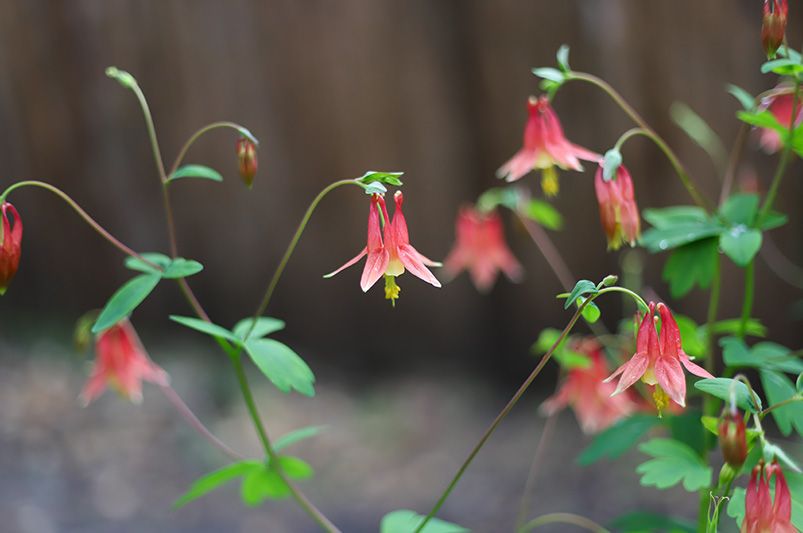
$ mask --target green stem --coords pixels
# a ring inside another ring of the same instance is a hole
[[[641,127],[635,127],[637,128],[632,128],[621,135],[614,146],[614,150],[621,151],[622,147],[626,141],[632,138],[640,135],[645,136],[655,141],[654,137],[650,133],[649,131]]]
[[[544,425],[535,451],[533,455],[520,502],[516,522],[516,530],[520,531],[528,512],[529,502],[536,477],[537,469],[541,461],[542,456],[551,437],[555,427],[560,411],[554,411],[548,417]]]
[[[709,213],[713,211],[711,204],[701,195],[693,180],[683,166],[676,154],[668,145],[627,102],[613,87],[603,80],[593,75],[579,72],[571,72],[566,75],[566,80],[577,80],[584,81],[598,87],[611,97],[614,101],[658,146],[662,150],[672,166],[680,180],[696,204],[703,208]]]
[[[610,533],[610,531],[593,521],[585,517],[570,513],[551,513],[535,518],[523,526],[517,529],[517,533],[526,533],[540,526],[555,523],[562,523],[571,524],[583,529],[597,533]]]
[[[341,186],[348,185],[355,185],[364,188],[362,183],[354,179],[344,179],[333,182],[322,190],[313,200],[308,207],[275,271],[268,284],[258,307],[254,314],[254,318],[249,329],[244,337],[246,341],[256,325],[258,318],[263,315],[269,304],[278,283],[306,227],[313,213],[318,205],[327,194]]]
[[[607,293],[614,292],[619,292],[629,296],[634,299],[638,306],[644,311],[648,311],[649,307],[643,298],[635,292],[624,287],[616,286],[612,286],[599,290],[594,297],[589,299],[594,299],[597,297]]]
[[[201,136],[213,130],[221,128],[230,128],[242,133],[243,130],[248,131],[242,125],[228,121],[221,121],[217,122],[211,123],[197,130],[183,145],[170,169],[168,176],[173,175],[181,164],[190,148]]]
[[[765,409],[758,414],[762,418],[774,410],[787,405],[797,402],[803,401],[803,396],[798,394],[787,399],[777,403]]]
[[[486,430],[469,454],[430,512],[414,531],[414,533],[420,533],[427,523],[436,515],[476,456],[501,423],[517,403],[547,363],[554,351],[566,337],[580,317],[585,306],[595,299],[596,295],[589,298],[577,309],[569,322],[553,345],[542,357],[538,364]]]
[[[746,336],[748,324],[752,310],[754,298],[755,282],[754,269],[755,261],[753,258],[745,268],[744,295],[740,323],[738,333],[738,337],[743,340]]]
[[[167,180],[164,164],[161,153],[151,112],[145,96],[138,84],[135,82],[127,86],[135,93],[143,113],[154,158],[160,178],[163,183]]]
[[[6,189],[0,196],[0,204],[4,203],[10,193],[17,189],[28,186],[41,188],[51,192],[60,198],[66,203],[97,233],[111,244],[128,256],[133,257],[160,271],[161,267],[146,259],[112,235],[96,221],[85,211],[66,193],[54,186],[45,182],[33,180],[25,180],[13,184]]]

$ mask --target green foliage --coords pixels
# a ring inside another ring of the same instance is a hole
[[[244,345],[247,352],[256,366],[279,390],[286,393],[295,390],[306,396],[314,396],[314,374],[306,363],[290,348],[282,343],[272,339],[250,338]]]
[[[257,461],[248,460],[231,464],[210,473],[200,478],[193,483],[186,493],[174,502],[174,508],[178,508],[182,507],[188,503],[205,495],[222,485],[246,475],[251,472],[262,468],[263,464]]]
[[[698,145],[707,153],[717,167],[721,169],[725,167],[727,160],[727,151],[720,138],[712,128],[695,112],[687,105],[681,102],[674,102],[670,108],[670,115],[674,122]]]
[[[383,184],[379,182],[373,182],[366,185],[363,185],[363,189],[365,193],[369,195],[378,194],[384,194],[387,192],[387,188]]]
[[[657,533],[661,532],[672,533],[696,533],[697,529],[695,524],[683,519],[642,511],[639,511],[619,516],[610,523],[608,527],[615,531],[620,531],[624,533]]]
[[[206,166],[194,164],[188,164],[180,167],[168,177],[168,183],[180,179],[185,178],[204,179],[219,182],[223,182],[223,176],[218,171]]]
[[[713,416],[701,416],[700,421],[703,428],[714,435],[719,435],[719,426],[720,418]],[[749,447],[762,432],[752,428],[746,428],[745,432],[748,445]]]
[[[564,309],[568,309],[580,296],[593,295],[599,292],[596,286],[596,284],[589,280],[579,280],[576,284],[564,302]]]
[[[305,439],[318,435],[321,431],[325,429],[325,426],[310,426],[302,428],[290,432],[275,440],[273,447],[275,451],[279,451]]]
[[[240,339],[230,331],[218,325],[200,319],[175,315],[171,315],[169,318],[173,321],[191,329],[207,334],[214,337],[218,337],[226,339],[236,344],[240,344]]]
[[[511,210],[517,209],[521,199],[521,195],[517,187],[494,187],[483,192],[478,199],[475,206],[482,212],[489,212],[501,205]],[[529,216],[527,212],[522,212],[525,216]]]
[[[803,436],[803,400],[791,380],[783,374],[762,368],[760,372],[761,381],[768,404],[771,406],[795,397],[799,400],[772,410],[771,413],[777,424],[779,429],[784,436],[789,436],[793,428],[799,435]]]
[[[695,451],[685,444],[671,439],[655,438],[639,446],[639,450],[654,458],[638,466],[636,471],[642,475],[641,484],[647,486],[655,486],[660,489],[671,487],[681,482],[687,491],[693,492],[710,485],[712,470]]]
[[[803,66],[800,61],[789,58],[781,58],[767,61],[761,66],[760,71],[765,74],[771,72],[782,76],[791,76],[793,77],[803,72]]]
[[[701,412],[689,409],[681,414],[673,415],[665,415],[663,419],[670,430],[671,436],[674,440],[684,444],[702,456],[707,451],[705,429],[699,422],[701,417]]]
[[[268,317],[261,317],[257,318],[255,324],[253,318],[252,317],[241,320],[237,323],[232,330],[233,334],[241,341],[245,341],[247,333],[249,339],[261,338],[281,330],[285,328],[285,322],[276,318]],[[253,330],[250,326],[254,323]]]
[[[533,220],[546,228],[553,230],[558,230],[562,228],[563,224],[563,218],[559,211],[550,203],[539,199],[531,199],[519,210],[523,215]]]
[[[587,368],[591,365],[591,361],[587,355],[572,350],[567,347],[567,339],[564,339],[555,349],[552,356],[562,367],[568,370],[574,368]],[[553,328],[546,328],[540,333],[538,338],[531,348],[531,352],[537,355],[545,354],[557,341],[560,336],[560,331]]]
[[[664,266],[662,278],[669,283],[670,293],[673,298],[679,298],[687,294],[695,284],[701,288],[709,288],[717,267],[718,241],[714,238],[705,238],[676,248],[672,252]]]
[[[592,442],[580,455],[576,461],[581,465],[586,466],[594,463],[603,458],[614,459],[619,457],[623,454],[639,440],[652,428],[660,424],[660,420],[655,416],[643,414],[637,414],[620,421],[597,435]]]
[[[712,324],[711,330],[715,335],[734,334],[738,334],[741,329],[742,323],[741,318],[735,319],[726,319],[718,321]],[[755,319],[749,319],[746,324],[746,335],[758,337],[765,337],[767,333],[766,327],[759,321]],[[704,336],[708,326],[702,324],[700,335]]]
[[[399,179],[405,172],[392,172],[368,171],[362,176],[356,179],[366,185],[374,183],[379,183],[397,187],[401,187],[404,183]]]
[[[705,339],[704,332],[691,318],[684,315],[675,314],[674,316],[678,325],[681,336],[682,348],[689,356],[696,357],[701,357],[705,355]]]
[[[567,44],[562,44],[559,48],[556,54],[557,63],[562,72],[569,73],[571,70],[569,63],[569,56],[570,48]]]
[[[127,269],[152,274],[157,274],[165,279],[174,279],[192,276],[202,271],[203,267],[199,262],[182,258],[177,258],[173,259],[161,253],[142,253],[141,257],[153,264],[149,264],[139,258],[133,257],[127,257],[124,263]],[[155,264],[159,268],[153,268]]]
[[[790,491],[792,499],[792,504],[791,523],[799,530],[803,530],[803,475],[792,472],[783,472],[787,481]],[[727,515],[735,519],[738,526],[740,526],[744,518],[745,510],[745,496],[746,490],[742,487],[737,487],[734,491],[727,505]],[[770,485],[770,491],[774,499],[775,486],[773,482]]]
[[[623,160],[621,152],[616,149],[611,149],[606,152],[603,159],[603,181],[611,181],[616,175],[617,170],[621,165]]]
[[[644,211],[644,218],[654,226],[643,234],[640,240],[641,245],[653,252],[669,250],[702,239],[719,235],[722,230],[721,225],[714,220],[708,217],[702,209],[685,206],[663,209],[649,209]]]
[[[532,72],[534,75],[543,79],[558,83],[562,83],[565,79],[565,74],[560,70],[554,68],[548,67],[543,67],[539,68],[533,68]]]
[[[109,328],[128,316],[139,306],[158,284],[161,278],[158,274],[149,273],[140,275],[130,280],[114,293],[101,312],[92,328],[92,333],[97,334]]]
[[[762,410],[761,400],[757,393],[754,399],[746,385],[740,381],[735,380],[728,378],[711,378],[699,380],[694,384],[695,388],[718,398],[729,403],[732,394],[734,396],[737,406],[743,410],[753,412],[758,412]],[[758,405],[754,402],[757,401]]]
[[[736,337],[727,337],[720,339],[719,343],[723,350],[723,360],[728,367],[749,367],[796,374],[803,371],[803,362],[786,348],[776,343],[768,342],[761,342],[750,348],[740,339]]]
[[[755,107],[755,98],[749,93],[745,90],[733,84],[727,85],[728,92],[736,98],[739,102],[745,111],[752,111]]]
[[[727,255],[739,266],[744,267],[751,262],[755,255],[761,247],[762,237],[760,230],[746,228],[742,225],[733,227],[721,234],[719,243],[722,250]]]
[[[593,324],[598,321],[601,316],[601,311],[597,305],[593,301],[583,307],[581,314],[586,322]],[[578,307],[584,304],[587,299],[581,296],[577,300]]]
[[[380,533],[412,533],[426,517],[410,510],[396,510],[385,515],[382,519],[380,526]],[[470,530],[449,522],[435,518],[431,518],[422,530],[422,533],[469,533]]]

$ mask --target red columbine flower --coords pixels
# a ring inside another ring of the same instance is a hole
[[[238,168],[241,178],[247,187],[251,188],[258,167],[258,163],[255,144],[247,138],[243,137],[236,142],[236,151],[238,159]]]
[[[607,238],[609,249],[618,250],[624,242],[633,246],[640,236],[640,220],[638,208],[636,204],[632,180],[628,171],[623,165],[619,165],[615,177],[608,181],[603,179],[603,169],[600,164],[595,177],[595,189],[600,211],[600,219]]]
[[[13,205],[4,201],[0,207],[2,222],[2,231],[0,231],[0,295],[4,294],[17,271],[19,265],[21,254],[21,244],[23,229],[23,225],[20,217]],[[12,215],[13,219],[13,229],[8,217],[9,211]]]
[[[610,397],[615,388],[614,384],[602,381],[610,371],[605,361],[604,355],[599,344],[590,340],[580,341],[574,348],[576,351],[587,354],[591,360],[591,366],[587,368],[574,368],[569,371],[566,379],[556,394],[546,400],[541,406],[541,410],[547,414],[551,414],[567,405],[572,407],[583,431],[588,434],[598,433],[639,409],[638,405],[630,395],[628,390],[625,394]]]
[[[768,91],[762,99],[759,109],[764,110],[769,110],[781,125],[787,128],[792,125],[792,118],[794,103],[794,86],[786,84],[781,84],[770,91]],[[782,148],[783,142],[778,132],[770,128],[759,128],[759,144],[764,151],[770,154],[774,153]],[[799,125],[803,119],[803,100],[799,99],[802,95],[799,94],[797,108],[795,112],[795,126]]]
[[[166,385],[170,382],[167,373],[149,358],[129,320],[124,320],[99,334],[96,339],[96,358],[92,372],[83,389],[81,396],[82,404],[87,405],[96,398],[110,385],[122,395],[135,403],[142,402],[142,379],[161,385]]]
[[[568,168],[578,171],[583,170],[579,160],[600,161],[599,155],[569,142],[565,137],[560,123],[546,96],[540,98],[530,97],[528,101],[529,116],[524,132],[523,147],[497,171],[497,175],[511,182],[519,179],[534,169],[542,169],[542,188],[546,196],[556,196],[559,190],[558,178],[555,165],[564,170]]]
[[[745,515],[741,528],[741,533],[796,533],[797,529],[791,524],[791,497],[789,489],[780,467],[775,461],[770,465],[765,466],[762,459],[753,470],[746,494],[745,503]],[[769,485],[771,476],[775,476],[775,498],[773,503]]]
[[[381,277],[385,277],[385,297],[394,303],[399,296],[400,288],[395,281],[395,277],[404,273],[405,268],[417,277],[437,287],[441,287],[440,283],[426,266],[441,266],[439,262],[432,261],[421,254],[410,244],[408,229],[402,210],[403,196],[400,190],[394,196],[396,207],[392,222],[388,213],[384,198],[377,194],[372,195],[368,221],[367,245],[359,254],[335,271],[325,276],[330,277],[351,266],[367,255],[367,259],[360,282],[363,292],[368,291]],[[382,212],[384,227],[382,232],[380,218],[380,207]]]
[[[774,57],[777,50],[784,42],[788,11],[788,5],[787,0],[764,0],[763,9],[763,21],[761,31],[761,40],[768,57]]]
[[[655,316],[656,304],[650,301],[648,311],[643,318],[638,330],[636,352],[630,360],[618,368],[618,369],[604,381],[609,382],[621,374],[618,384],[612,395],[619,394],[640,379],[648,385],[655,385],[654,398],[659,411],[667,405],[667,396],[680,406],[685,407],[686,384],[683,367],[691,373],[704,378],[714,378],[709,372],[692,362],[689,357],[682,349],[679,328],[668,307],[662,303],[657,304],[657,310],[660,315],[662,327],[660,339],[655,326]]]
[[[483,213],[471,206],[465,206],[459,211],[456,223],[456,242],[444,262],[444,268],[450,276],[454,277],[467,268],[475,285],[479,291],[484,292],[490,289],[496,279],[499,270],[503,271],[512,281],[518,281],[522,276],[523,269],[506,244],[501,217],[497,212]]]

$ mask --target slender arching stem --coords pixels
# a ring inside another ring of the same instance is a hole
[[[749,127],[747,123],[742,122],[738,131],[737,136],[730,154],[727,167],[723,179],[719,200],[719,205],[722,205],[729,196],[732,188],[739,160],[740,160],[747,137]]]
[[[555,523],[564,523],[573,525],[583,529],[597,533],[610,533],[610,531],[593,521],[585,517],[570,513],[550,513],[536,518],[528,522],[517,530],[517,533],[527,533],[540,526]]]
[[[566,80],[580,80],[596,86],[608,94],[621,109],[641,128],[645,130],[666,156],[678,177],[695,203],[710,213],[714,210],[711,205],[702,195],[675,153],[668,145],[647,123],[635,110],[613,87],[603,80],[590,74],[578,72],[571,72],[566,75]]]
[[[241,132],[246,129],[244,126],[230,121],[220,121],[218,122],[211,123],[197,130],[185,143],[182,147],[168,173],[168,177],[174,174],[183,161],[191,146],[202,136],[207,133],[216,129],[225,128],[229,128]]]
[[[785,406],[794,403],[798,402],[803,401],[803,396],[799,394],[777,403],[765,409],[758,414],[762,418],[774,410]]]
[[[155,163],[162,183],[167,180],[164,163],[159,146],[153,119],[145,96],[138,84],[135,82],[127,85],[135,94],[142,110],[144,116]]]

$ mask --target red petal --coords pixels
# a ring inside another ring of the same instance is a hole
[[[691,373],[700,377],[705,378],[714,378],[714,376],[707,371],[707,370],[691,361],[688,355],[681,351],[679,357],[681,362],[686,369]]]
[[[347,268],[353,265],[365,256],[368,252],[367,248],[364,248],[359,254],[334,271],[324,275],[323,278],[329,278],[337,274]]]
[[[658,383],[674,402],[685,408],[685,398],[686,388],[685,375],[678,359],[670,357],[659,357],[655,364],[655,375]]]
[[[436,287],[441,287],[441,283],[437,279],[429,270],[420,259],[420,254],[409,244],[404,244],[398,247],[398,256],[402,263],[412,274]]]
[[[368,257],[362,274],[360,284],[363,292],[366,292],[382,277],[386,270],[390,259],[388,250],[384,248],[377,251],[368,253]]]
[[[610,377],[605,381],[609,380],[619,372],[621,371],[622,375],[615,390],[611,395],[612,396],[620,393],[638,381],[644,374],[648,368],[649,360],[647,354],[639,352],[635,355]]]

